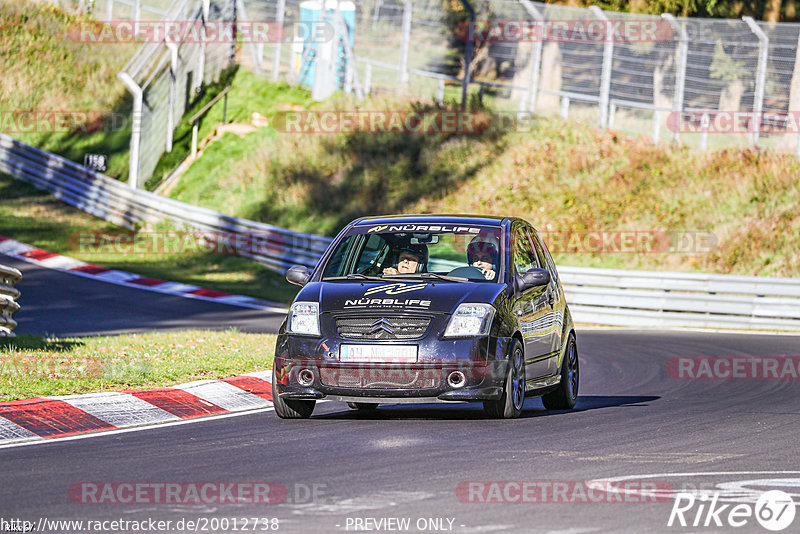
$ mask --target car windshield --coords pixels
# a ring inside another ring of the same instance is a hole
[[[410,278],[449,282],[501,282],[501,260],[503,253],[500,226],[433,224],[374,225],[354,226],[328,260],[323,272],[323,280],[330,281],[343,280],[398,279]]]

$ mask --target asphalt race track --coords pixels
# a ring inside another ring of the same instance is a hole
[[[195,328],[221,329],[233,327],[246,332],[272,332],[277,330],[284,317],[280,314],[195,299],[180,297],[116,285],[38,266],[0,254],[0,263],[20,270],[24,276],[17,288],[23,293],[19,302],[22,307],[13,317],[19,324],[15,332],[21,334],[68,336],[109,335],[150,330],[169,330]]]
[[[478,404],[381,407],[372,414],[352,411],[343,403],[319,402],[311,420],[285,421],[268,411],[135,431],[0,449],[0,518],[30,521],[48,532],[265,531],[264,526],[277,526],[277,532],[321,533],[334,532],[766,532],[753,517],[741,528],[705,526],[702,512],[697,527],[666,526],[675,502],[668,491],[666,499],[625,493],[624,503],[601,491],[592,494],[598,503],[570,491],[555,499],[555,483],[584,488],[585,481],[623,477],[675,491],[697,491],[698,501],[717,493],[728,509],[718,516],[724,522],[733,503],[753,503],[759,490],[782,489],[797,497],[800,478],[800,379],[679,379],[668,374],[671,359],[682,357],[800,357],[800,337],[672,331],[588,330],[578,332],[582,382],[576,411],[546,413],[538,399],[528,399],[522,419],[506,421],[486,419]],[[107,284],[102,296],[82,278],[26,267],[23,308],[51,331],[71,332],[86,320],[95,333],[153,327],[166,318],[170,327],[205,326],[218,322],[271,332],[275,324],[229,306],[141,292]],[[191,500],[115,493],[123,482],[142,489],[161,484],[238,484],[237,488],[267,482],[287,491],[272,504],[254,503],[247,493],[239,504],[219,503],[213,498]],[[544,502],[521,502],[520,491],[510,481],[550,489]],[[98,528],[52,525],[53,520],[108,521]],[[163,531],[111,522],[172,521]],[[86,493],[86,487],[109,489],[102,505],[89,502],[102,493]],[[684,514],[690,524],[701,509],[699,504]],[[21,324],[21,331],[36,331],[33,321]],[[785,532],[799,531],[800,516]],[[58,319],[71,308],[74,319]],[[277,524],[260,521],[277,517]],[[189,529],[185,522],[201,521]]]

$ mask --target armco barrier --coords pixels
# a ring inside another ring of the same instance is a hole
[[[20,142],[4,134],[0,134],[0,170],[49,192],[61,200],[91,214],[123,227],[131,229],[143,223],[155,222],[167,219],[184,228],[207,233],[214,238],[225,236],[245,246],[238,246],[237,251],[242,255],[256,260],[278,271],[282,271],[293,265],[300,264],[313,268],[332,239],[326,237],[295,232],[263,223],[227,216],[209,209],[198,207],[145,191],[133,189],[115,179],[87,169],[62,157],[43,151]]]
[[[566,267],[561,267],[559,271],[572,312],[577,322],[610,325],[653,327],[688,326],[715,328],[773,329],[800,331],[800,281],[793,279],[686,273],[673,273]],[[242,255],[256,260],[279,272],[297,263],[313,268],[332,239],[326,237],[296,232],[266,224],[227,216],[211,210],[190,205],[145,191],[135,190],[116,180],[84,168],[66,159],[37,149],[0,134],[0,170],[50,192],[63,201],[94,215],[124,227],[133,228],[138,224],[168,219],[182,226],[214,235],[224,234],[246,243],[255,236],[260,237],[259,246],[236,250]]]
[[[578,322],[611,325],[654,327],[689,326],[711,328],[800,330],[800,280],[791,278],[775,278],[695,273],[678,273],[568,267],[560,267],[559,274],[572,312]]]
[[[4,265],[0,265],[0,337],[14,335],[13,330],[17,325],[16,321],[12,318],[12,314],[18,310],[20,306],[17,302],[20,296],[20,292],[15,286],[20,280],[22,276],[19,270]]]

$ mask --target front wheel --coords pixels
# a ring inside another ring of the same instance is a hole
[[[276,413],[279,417],[285,419],[294,419],[309,418],[314,410],[316,400],[310,400],[282,399],[278,394],[273,376],[272,389],[273,402]]]
[[[561,376],[559,385],[554,391],[543,396],[542,401],[545,408],[549,410],[566,409],[570,409],[574,408],[578,396],[579,380],[579,366],[578,353],[574,334],[570,334],[566,351],[561,367]]]
[[[510,355],[506,380],[502,397],[498,400],[488,400],[483,402],[485,412],[492,418],[516,418],[521,415],[525,394],[525,361],[523,348],[521,342],[515,338]]]

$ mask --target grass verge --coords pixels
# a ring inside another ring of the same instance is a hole
[[[526,124],[474,134],[368,133],[287,134],[264,128],[241,139],[226,135],[207,151],[215,157],[230,153],[240,154],[226,166],[197,160],[170,193],[172,197],[227,213],[301,231],[332,235],[356,216],[396,213],[469,213],[520,216],[532,222],[555,248],[556,260],[562,265],[800,277],[800,190],[797,186],[800,164],[793,156],[765,150],[731,149],[702,152],[670,144],[653,145],[649,140],[598,129],[590,121],[538,116]],[[667,239],[657,247],[597,246],[597,235],[619,241],[628,231]],[[360,110],[434,110],[431,103],[376,99],[357,104]],[[340,105],[334,99],[324,110]]]
[[[15,338],[0,338],[0,401],[4,401],[46,396],[163,387],[203,379],[218,379],[249,372],[271,369],[276,336],[269,334],[245,334],[234,330],[224,331],[192,330],[188,331],[122,335],[118,336],[61,339],[22,335]]]
[[[133,272],[147,277],[196,285],[215,290],[247,295],[280,302],[291,302],[298,288],[290,285],[281,274],[273,272],[256,262],[232,255],[204,253],[195,249],[168,253],[146,249],[139,253],[131,252],[132,247],[101,246],[81,247],[80,234],[105,237],[110,240],[128,232],[59,201],[50,195],[36,189],[30,185],[0,173],[0,234],[49,251],[70,256],[80,260],[110,268]],[[150,232],[169,232],[169,227],[164,225],[153,228]]]

